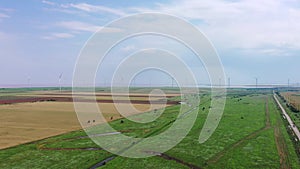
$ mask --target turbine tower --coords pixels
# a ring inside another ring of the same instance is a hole
[[[255,86],[256,84],[256,89],[258,86],[258,79],[259,78],[255,77],[256,82]]]
[[[62,72],[59,76],[58,83],[59,81],[59,87],[60,93],[62,91],[61,82],[63,74]]]

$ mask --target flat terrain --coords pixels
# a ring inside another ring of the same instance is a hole
[[[134,159],[117,156],[102,149],[98,146],[81,130],[75,131],[30,143],[9,148],[0,151],[0,168],[75,168],[89,168],[93,167],[106,168],[196,168],[259,168],[263,169],[268,168],[300,168],[299,160],[285,120],[274,101],[272,90],[268,89],[255,90],[247,89],[230,89],[227,94],[227,99],[224,114],[218,127],[211,137],[203,144],[199,144],[199,135],[208,113],[210,105],[210,95],[205,91],[201,91],[201,100],[200,107],[196,121],[193,127],[187,136],[176,146],[166,152],[152,152],[155,156],[149,158],[139,159]],[[177,119],[178,111],[181,105],[173,105],[166,108],[164,113],[154,122],[142,124],[133,122],[126,119],[118,119],[110,122],[110,125],[123,134],[135,137],[150,137],[167,130],[170,125]],[[113,137],[108,133],[97,133],[93,137],[106,138]],[[141,118],[148,113],[146,113],[132,115]]]
[[[48,92],[38,91],[33,92],[17,93],[3,93],[0,98],[0,149],[5,148],[32,141],[41,139],[75,130],[82,129],[77,118],[72,101],[72,96],[70,92],[63,93],[55,91]],[[150,111],[150,104],[148,95],[144,93],[136,93],[132,96],[126,98],[124,94],[117,95],[113,102],[112,97],[105,93],[97,93],[97,99],[98,105],[107,121],[115,120],[122,117],[118,112],[114,105],[114,101],[124,110],[128,109],[128,105],[126,101],[130,100],[132,104],[138,111],[134,112],[129,112],[129,114],[134,114],[147,111]],[[158,95],[154,97],[150,97],[151,101],[155,103],[153,108],[158,109],[166,106],[159,101],[163,97]],[[84,101],[88,101],[92,97],[87,94],[83,96],[78,96]],[[169,106],[177,102],[166,103]],[[170,97],[177,94],[172,94],[166,97]]]

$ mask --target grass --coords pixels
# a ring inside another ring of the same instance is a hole
[[[269,103],[268,103],[270,115],[270,128],[267,128],[258,133],[255,137],[246,140],[235,148],[227,152],[218,162],[214,164],[209,166],[208,168],[282,168],[280,161],[277,148],[274,130],[277,126],[280,130],[279,137],[284,141],[282,141],[286,155],[286,166],[293,168],[299,168],[299,161],[292,142],[283,123],[282,118],[278,109],[271,95],[268,96]]]
[[[218,127],[214,133],[209,140],[203,144],[199,144],[198,139],[200,131],[206,117],[207,111],[201,112],[198,116],[197,122],[187,137],[179,144],[167,153],[167,154],[183,159],[188,162],[200,166],[205,166],[208,160],[214,156],[217,153],[232,145],[234,143],[238,141],[250,133],[258,130],[263,127],[264,123],[264,107],[263,98],[260,96],[255,97],[249,96],[245,96],[227,100],[225,111],[221,121]],[[242,102],[237,100],[242,97]],[[207,105],[202,105],[208,107],[208,102]]]
[[[185,166],[174,161],[166,160],[159,157],[152,157],[141,159],[133,159],[121,157],[117,157],[117,158],[113,160],[113,163],[108,163],[102,168],[109,169],[121,168],[123,169],[142,168],[151,168],[170,169],[174,168],[179,169],[187,169],[190,167]]]
[[[225,156],[219,160],[216,164],[210,165],[209,168],[257,168],[255,169],[262,168],[260,169],[269,168],[279,168],[280,164],[279,163],[279,158],[276,149],[276,145],[274,141],[274,134],[272,130],[265,130],[251,140],[248,140],[244,143],[236,148],[227,152]]]
[[[286,120],[282,118],[281,112],[280,111],[275,102],[274,101],[269,103],[270,105],[270,112],[274,112],[275,113],[271,113],[271,118],[273,119],[274,123],[272,123],[272,126],[278,125],[282,134],[282,136],[286,145],[286,150],[288,154],[288,160],[291,167],[292,168],[299,168],[300,165],[299,160],[297,154],[295,150],[295,147],[287,131],[287,125],[288,125]]]
[[[295,155],[293,154],[290,156],[297,156],[297,163],[299,166],[300,156],[300,145],[299,141],[296,142],[291,130],[287,127],[289,125],[287,121],[287,120],[284,119],[283,121],[286,131],[288,131],[287,133],[283,133],[288,136],[285,136],[290,138],[285,141],[289,143],[290,143],[294,146],[289,146],[288,148],[289,152],[290,152],[294,153],[296,151]],[[299,113],[292,112],[286,105],[284,101],[280,98],[279,99],[279,100],[281,104],[285,110],[291,118],[292,119],[294,123],[298,128],[298,130],[300,126],[300,122]],[[282,125],[281,127],[283,127]],[[294,163],[296,163],[295,161]]]
[[[274,132],[277,127],[280,131],[279,135],[287,149],[286,153],[288,165],[292,168],[300,168],[300,165],[293,144],[285,127],[285,124],[271,96],[271,90],[266,90],[256,91],[243,89],[239,90],[234,89],[229,91],[223,117],[217,129],[207,142],[200,145],[198,141],[200,132],[206,118],[210,104],[210,95],[202,96],[200,107],[196,122],[190,132],[180,143],[170,150],[164,153],[167,155],[193,165],[203,168],[280,168],[280,157],[278,153],[276,141]],[[114,155],[103,150],[83,151],[85,150],[46,150],[42,148],[78,148],[97,147],[97,145],[88,138],[77,139],[80,136],[85,136],[84,131],[80,130],[65,134],[18,146],[6,149],[0,151],[0,168],[75,168],[88,168],[97,163]],[[118,131],[124,131],[124,134],[135,137],[147,137],[159,134],[167,129],[177,117],[179,105],[175,106],[167,107],[165,112],[154,122],[142,124],[133,122],[126,119],[121,119],[111,122],[110,125]],[[138,159],[134,159],[122,157],[117,157],[106,164],[103,168],[190,168],[186,165],[172,160],[168,160],[159,156],[149,157],[151,158]],[[266,98],[268,98],[269,118],[271,123],[267,124],[266,103]],[[141,117],[146,114],[140,114],[135,117]],[[201,110],[203,106],[206,110]]]
[[[37,150],[34,144],[28,145],[22,145],[11,149],[5,150],[5,154],[0,152],[1,163],[0,161],[0,168],[74,168],[76,165],[76,168],[86,168],[97,162],[99,159],[106,158],[110,156],[110,154],[104,151],[81,151],[79,150],[63,151]]]

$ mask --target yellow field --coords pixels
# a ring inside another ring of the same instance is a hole
[[[282,96],[291,104],[297,109],[299,110],[300,108],[300,92],[282,92]]]
[[[78,121],[72,102],[36,102],[34,103],[21,103],[6,105],[0,105],[0,149],[1,149],[36,140],[80,129],[81,127]],[[110,121],[112,116],[113,120],[117,119],[121,117],[113,103],[98,103],[105,118]],[[134,104],[133,106],[140,111],[148,111],[151,105],[145,104]],[[118,104],[122,109],[126,111],[128,105],[124,104]],[[151,109],[156,109],[161,108],[166,105],[156,105]],[[139,97],[135,99],[146,100],[146,98]],[[127,112],[130,114],[134,114],[139,112]]]

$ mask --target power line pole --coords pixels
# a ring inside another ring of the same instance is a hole
[[[228,81],[228,87],[229,89],[231,85],[230,80],[231,80],[229,76]]]

